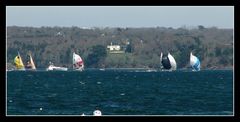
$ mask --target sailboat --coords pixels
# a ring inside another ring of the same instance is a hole
[[[161,52],[160,59],[161,67],[162,69],[166,69],[172,71],[172,70],[176,70],[177,66],[176,62],[173,56],[168,52],[168,54],[167,55],[163,55]]]
[[[36,67],[31,55],[31,54],[30,52],[27,56],[27,65],[24,67],[28,70],[36,70]]]
[[[84,69],[84,63],[82,59],[79,55],[74,52],[73,53],[73,70],[83,71]]]
[[[65,67],[63,67],[53,66],[55,65],[51,62],[49,62],[49,67],[45,70],[50,71],[67,71],[69,69]]]
[[[21,57],[19,51],[18,54],[15,58],[14,60],[14,64],[17,70],[21,70],[25,71],[25,68]]]
[[[192,54],[192,51],[190,54],[190,64],[192,68],[193,71],[200,71],[200,61],[197,57]]]

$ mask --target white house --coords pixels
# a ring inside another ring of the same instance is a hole
[[[108,49],[111,51],[120,51],[121,48],[120,45],[112,45],[112,42],[111,45],[108,45],[107,48]]]

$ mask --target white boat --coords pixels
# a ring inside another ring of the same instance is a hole
[[[102,71],[105,71],[105,68],[101,68],[98,70]]]
[[[200,61],[197,57],[192,54],[192,51],[190,54],[190,66],[191,66],[193,71],[200,71]]]
[[[18,55],[14,58],[14,63],[16,70],[25,71],[25,67],[23,63],[22,59],[19,52],[18,51]]]
[[[171,70],[169,71],[176,70],[177,69],[177,65],[175,60],[173,56],[168,52],[168,54],[167,55],[163,55],[161,52],[160,58],[161,68],[164,69]]]
[[[74,52],[73,53],[73,70],[82,71],[84,70],[84,63],[82,59],[79,55]]]
[[[146,72],[157,72],[157,70],[153,69],[147,69]]]
[[[59,67],[52,65],[54,64],[50,62],[50,64],[48,68],[45,70],[50,71],[67,71],[69,69],[64,67]]]

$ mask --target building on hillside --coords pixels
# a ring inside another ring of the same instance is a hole
[[[111,41],[111,45],[108,45],[107,47],[107,51],[110,53],[123,53],[125,52],[121,50],[121,46],[119,45],[113,45]]]
[[[107,47],[107,49],[110,51],[120,51],[121,48],[120,45],[112,45],[112,41],[110,46],[109,44]]]

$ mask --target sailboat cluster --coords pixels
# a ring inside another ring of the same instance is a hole
[[[30,53],[27,55],[27,62],[26,66],[24,65],[21,57],[19,51],[18,54],[14,59],[14,64],[17,70],[36,70],[36,66],[35,66],[34,62]]]
[[[177,69],[177,65],[176,61],[172,55],[168,52],[167,54],[163,54],[161,51],[160,59],[161,69],[164,70],[172,71]],[[28,57],[27,63],[25,67],[22,60],[22,59],[18,51],[18,55],[15,57],[14,62],[15,66],[17,70],[36,70],[36,67],[32,58],[31,54],[29,53],[27,57]],[[73,53],[73,63],[72,61],[73,70],[82,71],[84,70],[84,63],[82,59],[79,55],[74,52]],[[200,71],[200,61],[196,56],[192,54],[192,51],[190,54],[190,65],[192,69],[192,71]],[[63,67],[53,66],[55,65],[51,62],[50,61],[48,68],[45,70],[50,71],[56,70],[61,71],[67,71],[68,69],[69,68]]]
[[[30,53],[29,53],[27,57],[27,61],[26,66],[24,64],[21,57],[19,51],[17,56],[16,56],[14,60],[14,64],[16,68],[16,70],[24,71],[27,70],[36,70],[36,67],[32,57]],[[73,70],[82,71],[84,70],[84,64],[82,59],[79,55],[74,52],[73,53]],[[51,62],[49,62],[49,66],[45,69],[48,71],[55,71],[53,70],[62,71],[67,71],[68,69],[69,68],[56,66]]]
[[[177,69],[177,64],[173,56],[168,52],[168,54],[163,55],[163,53],[161,53],[160,58],[161,69],[166,70],[172,71]],[[190,65],[192,69],[192,71],[200,71],[200,61],[197,57],[192,54],[192,51],[190,54]]]

